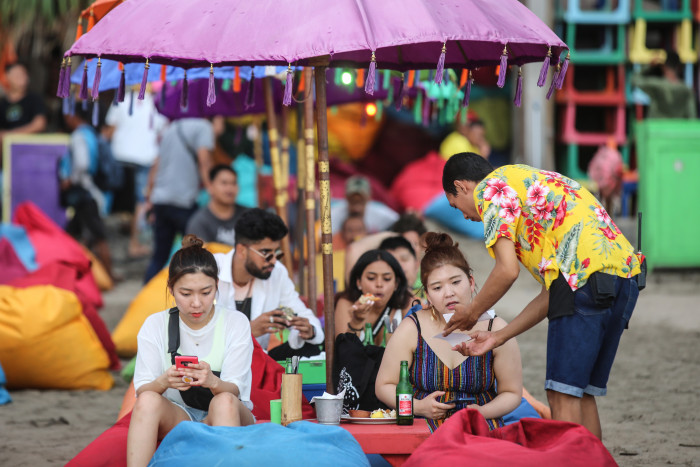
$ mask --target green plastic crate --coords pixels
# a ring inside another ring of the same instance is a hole
[[[326,384],[326,360],[304,360],[299,362],[298,373],[303,374],[302,384]],[[278,361],[279,364],[284,367],[286,362],[282,361]]]
[[[700,172],[700,120],[691,120],[650,119],[638,123],[636,128],[637,136],[637,157],[639,173],[639,210],[643,213],[642,232],[642,250],[647,258],[648,267],[700,267],[700,249],[697,244],[697,232],[700,227],[700,220],[692,210],[692,204],[700,198],[700,183],[698,179]]]

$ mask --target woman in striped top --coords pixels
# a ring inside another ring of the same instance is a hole
[[[503,425],[502,417],[519,406],[522,395],[522,369],[519,349],[515,339],[480,357],[465,357],[452,349],[452,345],[436,336],[441,335],[450,316],[458,307],[468,304],[475,291],[475,283],[467,260],[448,234],[428,233],[422,238],[427,250],[421,262],[421,276],[430,308],[420,310],[403,320],[387,346],[376,381],[376,396],[393,409],[395,405],[395,391],[399,376],[400,360],[409,361],[409,374],[414,390],[414,415],[426,418],[432,432],[453,413],[465,407],[478,410],[492,429]],[[503,319],[485,316],[471,330],[497,330],[507,325]]]

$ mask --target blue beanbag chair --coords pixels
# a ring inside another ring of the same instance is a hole
[[[444,193],[442,193],[433,199],[427,206],[424,211],[425,217],[435,221],[447,228],[464,235],[477,239],[484,239],[483,223],[466,220],[460,211],[451,207]]]
[[[261,466],[309,467],[314,466],[369,466],[368,461],[360,446],[349,432],[338,426],[326,426],[304,421],[292,423],[286,427],[270,423],[264,423],[243,427],[210,427],[202,423],[190,422],[181,422],[164,438],[148,466],[170,466],[174,465]]]
[[[11,224],[0,224],[0,238],[6,238],[12,245],[16,254],[28,272],[32,272],[39,268],[36,262],[36,253],[33,245],[32,245],[24,227]]]
[[[537,412],[527,400],[523,397],[519,406],[515,410],[508,414],[503,417],[504,423],[507,425],[518,422],[521,418],[541,418]]]
[[[12,401],[7,390],[5,389],[6,379],[4,372],[0,364],[0,405],[4,405]]]

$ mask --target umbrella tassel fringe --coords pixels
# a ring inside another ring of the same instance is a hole
[[[70,77],[72,73],[72,69],[71,58],[69,57],[67,61],[65,74],[64,76],[62,96],[67,98],[70,94],[70,87],[71,83],[70,81]]]
[[[544,60],[542,66],[537,84],[538,87],[543,87],[546,81],[547,76],[550,64],[552,54],[550,46],[547,55]]]
[[[473,79],[471,72],[470,70],[468,73],[468,77],[466,81],[465,95],[463,105],[466,109],[469,105],[471,90]]]
[[[290,106],[292,102],[293,84],[293,73],[289,67],[286,74],[286,81],[283,99],[283,105]]]
[[[63,91],[65,76],[65,57],[62,62],[61,68],[60,70],[56,96],[60,98],[61,97],[66,97],[64,96],[63,95]]]
[[[365,84],[365,92],[370,95],[373,95],[375,87],[376,81],[376,59],[375,54],[376,53],[372,52],[372,57],[369,66],[367,77]]]
[[[88,85],[87,66],[87,62],[85,62],[85,64],[83,68],[83,72],[79,94],[79,97],[84,100],[87,99],[88,90],[87,92]]]
[[[181,110],[186,110],[188,107],[188,82],[187,77],[185,71],[185,75],[182,84],[180,99],[180,106]]]
[[[567,53],[567,55],[561,66],[561,69],[557,80],[556,89],[558,90],[562,89],[566,73],[567,72],[570,59],[570,53]]]
[[[92,98],[93,100],[97,100],[99,96],[99,87],[101,79],[101,61],[98,57],[98,61],[96,69],[95,76],[93,81],[92,94]]]
[[[434,81],[437,84],[441,84],[443,79],[445,59],[446,57],[446,43],[443,43],[442,50],[438,62],[435,76]]]
[[[505,84],[507,71],[507,63],[508,55],[507,48],[504,46],[503,54],[502,52],[500,59],[499,74],[497,83],[498,87],[502,88]]]
[[[139,91],[138,98],[139,100],[143,100],[145,98],[145,94],[147,85],[148,78],[148,74],[150,66],[147,58],[145,66]]]
[[[522,98],[522,88],[523,82],[522,72],[519,68],[514,101],[514,103],[516,107],[520,107],[521,106]]]
[[[210,107],[216,102],[215,83],[213,65],[211,65],[210,69],[208,87],[207,100],[206,102],[208,107]]]
[[[402,107],[404,96],[407,90],[406,88],[406,84],[405,73],[401,80],[399,87],[398,96],[395,103],[395,107],[397,111],[401,109]]]
[[[250,108],[254,105],[255,99],[255,79],[254,74],[251,74],[251,77],[249,81],[246,93],[245,106],[246,109]]]
[[[122,70],[120,75],[119,88],[118,86],[117,97],[117,102],[124,102],[125,96],[125,72],[126,71]]]

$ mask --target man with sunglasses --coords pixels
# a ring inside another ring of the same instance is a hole
[[[271,356],[278,360],[293,355],[311,356],[319,353],[318,345],[324,342],[324,333],[319,320],[304,304],[299,297],[284,265],[279,260],[283,254],[280,248],[282,238],[289,232],[281,217],[258,208],[248,210],[241,215],[235,224],[236,240],[235,249],[226,254],[215,254],[219,270],[219,280],[218,303],[230,308],[235,308],[250,318],[252,333],[264,349],[268,347],[269,335],[290,328],[288,343],[273,349]],[[292,310],[286,314],[284,308]]]

